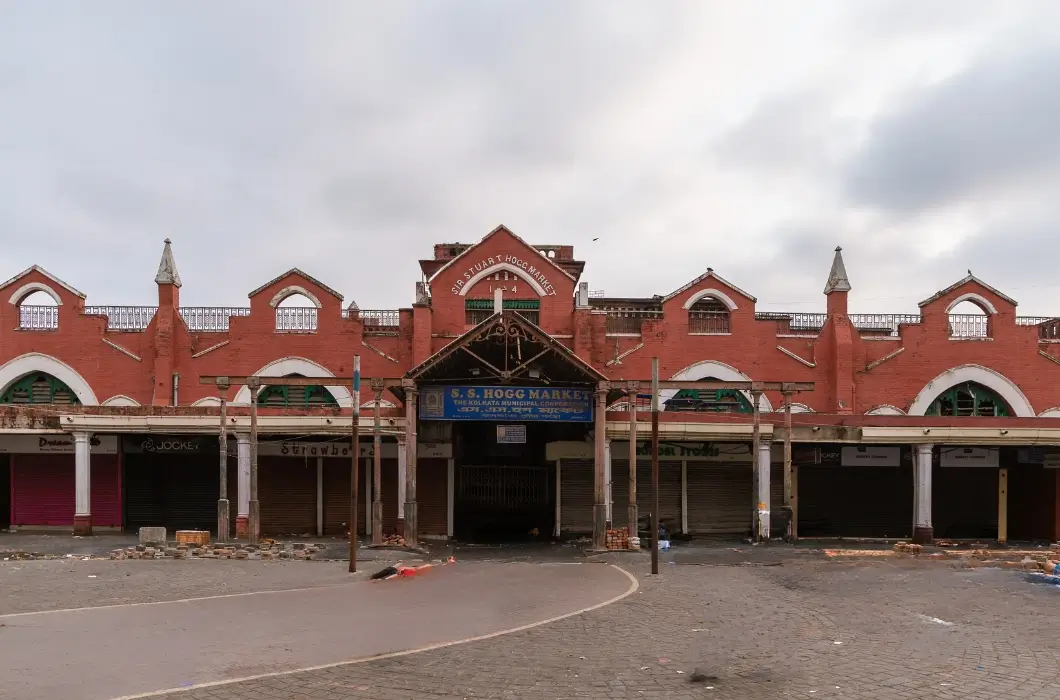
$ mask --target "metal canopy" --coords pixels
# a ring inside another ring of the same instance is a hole
[[[597,386],[607,378],[558,341],[514,310],[506,309],[489,317],[405,375],[406,383],[427,384],[516,384],[526,386]]]

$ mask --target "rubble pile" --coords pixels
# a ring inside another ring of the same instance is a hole
[[[628,529],[624,527],[622,528],[606,530],[606,549],[611,550],[625,550],[630,549],[630,539]]]
[[[285,560],[317,560],[324,547],[323,545],[307,543],[290,543],[286,544],[266,539],[258,546],[239,543],[221,544],[217,543],[200,546],[191,544],[177,543],[163,547],[154,547],[140,544],[133,547],[113,550],[108,557],[113,560],[138,559],[186,559],[190,557],[204,559]]]
[[[383,546],[406,547],[406,541],[404,537],[400,535],[394,534],[385,538],[382,543]]]
[[[898,554],[904,554],[914,556],[919,556],[922,551],[922,545],[901,542],[894,544],[893,551]]]

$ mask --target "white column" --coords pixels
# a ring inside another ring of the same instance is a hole
[[[251,469],[250,458],[250,439],[248,434],[237,434],[237,517],[249,518],[250,508],[250,473]]]
[[[447,497],[448,501],[447,510],[447,534],[450,538],[454,537],[454,518],[455,506],[454,502],[455,496],[455,458],[449,458],[447,468]]]
[[[687,460],[682,460],[681,481],[681,530],[682,534],[688,534],[688,509],[687,486]]]
[[[324,498],[323,457],[317,457],[317,483],[316,500],[317,536],[322,537],[324,533]]]
[[[611,445],[611,440],[606,438],[604,447],[605,453],[605,472],[606,520],[613,528],[613,505],[612,482]]]
[[[930,544],[933,540],[932,509],[932,491],[933,445],[915,445],[914,464],[915,494],[914,523],[913,541],[922,544]]]
[[[767,442],[761,442],[759,448],[758,471],[757,515],[759,523],[759,531],[764,541],[770,538],[770,492],[771,444]]]
[[[75,432],[73,436],[75,445],[75,518],[91,518],[91,453],[90,434],[86,432]]]
[[[397,479],[398,487],[398,511],[397,516],[399,520],[403,520],[404,516],[406,495],[406,481],[407,463],[406,440],[404,435],[397,435],[398,453],[398,474]]]

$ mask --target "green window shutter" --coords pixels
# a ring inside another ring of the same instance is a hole
[[[529,300],[503,299],[503,309],[524,310],[535,310],[540,308],[540,300]],[[494,305],[493,300],[485,299],[465,299],[465,310],[492,310]]]
[[[78,405],[81,403],[72,389],[56,378],[46,373],[33,373],[24,377],[13,384],[0,396],[0,404],[45,404]]]

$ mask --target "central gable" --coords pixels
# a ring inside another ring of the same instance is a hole
[[[488,296],[490,292],[476,289],[481,281],[507,282],[513,284],[522,283],[538,297],[558,296],[564,294],[573,295],[574,278],[545,254],[531,246],[504,226],[499,226],[488,234],[478,243],[470,247],[451,260],[430,277],[429,282],[435,295],[448,293],[455,296],[465,297],[474,290],[474,296]]]

